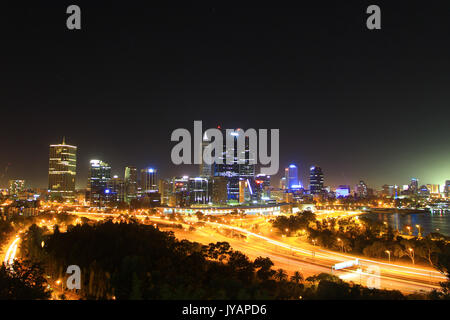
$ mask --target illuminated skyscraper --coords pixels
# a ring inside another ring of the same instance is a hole
[[[367,186],[364,181],[360,180],[359,184],[357,185],[355,189],[357,197],[362,198],[366,198],[368,195],[368,190]]]
[[[310,184],[309,188],[312,195],[320,194],[323,192],[324,186],[324,176],[321,168],[316,166],[312,166],[310,169]]]
[[[208,204],[211,200],[211,190],[208,178],[198,177],[193,178],[189,178],[189,205],[198,204]]]
[[[25,180],[9,180],[9,190],[8,190],[10,195],[17,195],[21,192],[25,190]]]
[[[181,177],[177,177],[173,178],[173,189],[170,201],[171,206],[177,206],[184,207],[189,206],[189,178],[188,176],[185,176]]]
[[[279,184],[279,188],[284,190],[285,188],[286,190],[286,184],[287,186],[286,181],[286,177],[282,177],[280,180]]]
[[[409,192],[412,194],[417,194],[419,190],[419,180],[415,178],[413,178],[412,177],[411,182],[409,186]]]
[[[444,191],[446,197],[450,197],[450,180],[446,180],[445,182]]]
[[[136,199],[137,195],[137,171],[136,167],[132,166],[129,166],[125,167],[124,181],[125,187],[125,201],[129,203],[131,200]]]
[[[158,183],[159,187],[159,191],[161,195],[161,204],[165,205],[169,205],[172,203],[170,202],[173,192],[173,180],[171,179],[160,179]]]
[[[214,164],[214,176],[219,176],[226,177],[228,181],[227,186],[228,200],[239,201],[239,181],[243,179],[253,181],[255,174],[255,165],[251,163],[254,161],[255,157],[250,151],[249,145],[250,145],[248,137],[244,137],[244,149],[243,154],[239,155],[237,145],[239,136],[244,134],[244,130],[240,129],[228,132],[224,131],[224,152],[218,157],[222,160],[223,164]],[[227,138],[233,140],[233,144],[227,147],[226,142]]]
[[[107,205],[111,198],[110,196],[111,190],[107,188],[111,179],[111,168],[108,163],[104,162],[100,160],[91,160],[90,163],[88,183],[87,190],[86,198],[90,203],[90,207],[103,207]]]
[[[147,168],[145,169],[141,169],[141,179],[140,181],[142,193],[148,193],[157,192],[158,190],[157,170],[152,168]]]
[[[294,164],[290,164],[288,168],[285,169],[285,173],[287,188],[290,189],[296,189],[301,187],[299,183],[298,176],[298,169],[296,165]]]
[[[212,188],[212,202],[217,205],[226,205],[228,196],[227,191],[227,181],[226,177],[224,177],[216,176],[211,179]]]
[[[115,175],[110,180],[107,185],[107,189],[109,190],[109,198],[110,198],[112,202],[117,202],[115,203],[124,202],[125,200],[125,185],[124,180]]]
[[[52,199],[69,200],[73,200],[74,198],[76,171],[76,157],[77,147],[65,143],[64,137],[61,144],[50,145],[49,160],[49,181],[48,190]]]
[[[203,158],[203,154],[204,150],[209,144],[208,138],[205,131],[205,133],[202,140],[202,145],[200,149],[201,155],[200,154],[200,159],[202,159],[202,162],[199,167],[199,176],[202,177],[210,177],[214,175],[214,165],[210,164],[204,163]]]

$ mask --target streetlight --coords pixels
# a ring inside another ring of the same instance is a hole
[[[391,255],[390,257],[391,252],[388,250],[384,251],[387,253],[389,258],[389,262],[391,262]]]
[[[418,236],[421,237],[421,227],[418,223],[416,226],[418,229]]]
[[[409,250],[412,255],[412,260],[413,264],[415,264],[414,259],[415,256],[414,251],[412,248],[409,248]]]
[[[343,253],[343,243],[341,239],[339,238],[337,238],[337,240],[341,245],[341,250]]]
[[[411,227],[409,226],[405,227],[407,228],[410,235],[411,235]]]

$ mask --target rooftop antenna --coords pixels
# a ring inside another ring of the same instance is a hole
[[[65,145],[65,136],[63,136],[62,146],[63,145]]]

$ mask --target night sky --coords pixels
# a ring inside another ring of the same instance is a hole
[[[0,11],[0,173],[10,163],[7,175],[1,179],[23,178],[33,187],[47,187],[48,145],[61,142],[64,135],[67,142],[78,146],[78,187],[85,187],[89,160],[95,158],[110,162],[114,174],[123,175],[124,165],[155,166],[163,177],[197,173],[195,166],[174,166],[170,160],[170,133],[177,128],[186,128],[193,132],[193,120],[203,120],[204,129],[220,125],[224,128],[280,128],[280,176],[290,161],[300,165],[301,180],[307,185],[306,173],[312,164],[323,167],[326,185],[355,184],[362,178],[372,188],[387,183],[405,184],[414,176],[422,183],[443,184],[445,179],[450,179],[450,3],[446,1],[354,1],[297,1],[297,7],[272,7],[279,1],[263,5],[255,1],[245,7],[242,2],[208,1],[204,6],[176,7],[150,7],[151,2],[109,1],[59,1],[51,6],[40,1],[26,2],[6,1]],[[82,31],[71,31],[66,28],[66,7],[71,4],[80,5],[82,12]],[[382,11],[382,30],[370,31],[366,28],[366,9],[369,4],[378,4]]]

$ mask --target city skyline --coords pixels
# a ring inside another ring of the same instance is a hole
[[[119,301],[143,301],[149,317],[161,313],[170,318],[274,318],[291,307],[300,316],[310,301],[332,302],[330,319],[337,316],[343,301],[450,301],[450,40],[450,1],[380,0],[279,3],[230,3],[221,1],[168,3],[81,0],[74,2],[8,2],[0,11],[1,59],[0,96],[0,300],[71,300],[112,301],[112,311]],[[360,317],[371,312],[364,305]],[[64,313],[49,312],[58,318]],[[317,302],[310,307],[317,313]]]
[[[443,9],[438,12],[410,1],[407,7],[394,3],[383,3],[383,20],[388,31],[370,32],[365,28],[366,6],[343,3],[325,7],[318,4],[301,4],[296,8],[229,8],[220,6],[170,9],[158,8],[146,9],[137,3],[124,8],[113,4],[106,10],[101,4],[91,3],[82,6],[86,16],[85,27],[78,33],[70,32],[61,23],[65,18],[65,6],[31,4],[28,12],[12,7],[3,21],[11,31],[3,36],[10,45],[2,52],[7,61],[0,79],[0,105],[5,106],[4,117],[21,121],[5,121],[0,128],[0,142],[4,151],[0,159],[1,174],[9,164],[8,179],[25,179],[35,186],[46,186],[47,146],[66,135],[78,148],[79,181],[85,181],[90,159],[104,159],[111,164],[114,174],[122,174],[122,168],[128,165],[160,168],[160,176],[195,175],[198,168],[172,166],[170,162],[170,133],[177,128],[190,128],[194,120],[202,120],[205,127],[248,128],[280,128],[280,178],[284,167],[295,162],[304,181],[311,165],[321,166],[325,172],[327,185],[354,184],[362,179],[374,187],[389,183],[405,184],[414,176],[427,183],[442,184],[450,175],[450,135],[448,125],[450,94],[447,89],[450,75],[450,45],[440,36],[448,23]],[[28,57],[26,72],[17,72],[23,53],[32,51],[36,47],[40,48],[41,55]],[[47,23],[29,24],[37,15]],[[418,12],[424,13],[414,24],[408,23]],[[29,161],[29,154],[33,154],[33,166]]]
[[[348,182],[350,180],[336,180],[336,183],[329,183],[329,177],[336,177],[334,173],[328,172],[325,167],[324,178],[324,186],[328,186],[333,188],[337,188],[341,185],[349,185],[353,188],[362,180],[366,182],[370,187],[377,190],[381,190],[382,186],[386,184],[400,186],[410,184],[411,179],[418,179],[420,185],[426,185],[428,184],[439,185],[442,189],[448,179],[444,176],[440,179],[430,181],[422,178],[418,175],[411,175],[403,178],[401,182],[386,179],[380,184],[375,185],[369,179],[361,178],[354,178],[354,181]],[[277,174],[272,176],[271,183],[272,187],[278,187],[278,181],[286,175],[286,171],[291,165],[295,165],[298,172],[298,181],[301,181],[305,189],[309,189],[310,168],[315,166],[314,163],[308,166],[300,164],[294,161],[285,165],[281,164]],[[154,167],[160,172],[176,172],[176,174],[158,174],[160,178],[166,178],[188,176],[199,176],[199,165],[184,165],[176,166],[172,164],[175,167],[179,167],[178,170],[170,171],[165,168],[158,168],[152,165],[145,165],[142,167],[136,166],[140,171]],[[2,182],[6,188],[9,180],[26,180],[26,187],[39,188],[45,188],[44,185],[49,184],[48,165],[47,168],[47,181],[39,185],[34,184],[33,180],[23,176],[17,177],[9,177],[5,175]],[[86,189],[86,182],[89,178],[89,163],[84,173],[77,170],[77,175],[75,189]],[[111,165],[111,176],[118,176],[125,179],[125,169],[130,166],[135,167],[134,165],[122,160],[121,163],[127,163],[122,167]],[[66,137],[63,135],[63,144],[50,144],[50,150],[56,146],[65,146],[74,147],[76,151],[78,147],[72,144],[65,144]],[[88,160],[88,163],[97,158],[95,158]],[[379,181],[382,181],[384,178],[380,176]],[[103,159],[102,160],[110,163],[111,161]],[[84,167],[78,163],[78,167]]]

